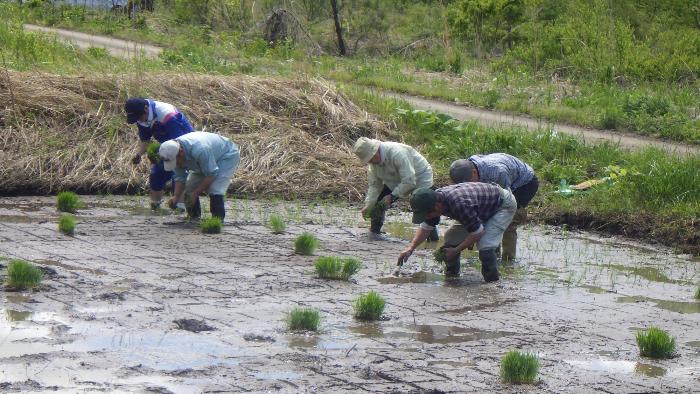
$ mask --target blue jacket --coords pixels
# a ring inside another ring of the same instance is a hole
[[[138,121],[137,124],[139,132],[139,138],[143,141],[147,141],[152,138],[161,143],[176,138],[193,131],[194,129],[184,114],[180,113],[173,105],[149,99],[148,98],[149,110],[148,120],[145,122]]]

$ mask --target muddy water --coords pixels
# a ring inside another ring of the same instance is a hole
[[[514,263],[501,266],[502,281],[484,285],[476,255],[464,254],[461,278],[445,279],[428,243],[394,276],[395,259],[415,230],[407,214],[391,211],[386,229],[388,241],[367,241],[366,224],[355,207],[333,203],[230,200],[224,233],[214,236],[204,235],[178,215],[165,210],[151,214],[146,197],[86,197],[86,207],[77,212],[79,230],[74,238],[57,233],[55,222],[58,217],[51,198],[3,199],[0,203],[3,215],[31,219],[0,221],[0,256],[25,259],[57,272],[36,291],[0,295],[0,387],[8,391],[81,391],[162,392],[319,391],[507,391],[497,378],[499,358],[510,348],[541,354],[541,389],[549,392],[634,391],[691,391],[697,388],[700,314],[693,294],[700,279],[700,265],[691,259],[627,241],[549,227],[525,227],[520,230],[519,257]],[[677,338],[677,358],[660,361],[639,358],[633,333],[652,325],[659,326]],[[313,259],[323,255],[355,256],[364,262],[362,270],[349,282],[319,280],[313,274]],[[387,300],[382,320],[371,323],[356,321],[352,316],[352,300],[371,289],[378,292]],[[298,304],[321,311],[321,329],[316,333],[287,333],[284,313]],[[293,254],[293,238],[305,230],[318,235],[322,245],[311,258]],[[288,224],[287,233],[273,236],[264,224],[271,213],[279,213]],[[189,332],[179,328],[182,321],[202,322],[210,331]]]

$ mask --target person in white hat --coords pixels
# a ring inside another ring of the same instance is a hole
[[[201,217],[200,195],[206,192],[209,196],[212,216],[218,217],[223,221],[225,215],[224,198],[232,177],[240,161],[240,154],[238,146],[227,138],[215,133],[201,132],[193,132],[165,142],[159,147],[159,155],[166,171],[174,171],[175,190],[174,195],[168,203],[171,208],[185,201],[187,212],[191,219],[197,219]]]
[[[381,141],[364,137],[360,137],[353,146],[354,152],[362,162],[368,163],[368,188],[363,207],[361,211],[365,217],[376,204],[379,210],[375,215],[371,215],[370,234],[370,239],[381,239],[381,229],[384,223],[387,209],[400,198],[407,198],[416,188],[423,187],[429,188],[433,186],[433,171],[427,160],[411,146],[396,142]],[[428,239],[432,241],[437,241],[437,231],[433,231]]]

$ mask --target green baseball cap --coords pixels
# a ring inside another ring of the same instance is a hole
[[[412,223],[417,224],[423,223],[426,219],[426,216],[434,209],[437,201],[437,193],[431,189],[427,188],[417,188],[412,194],[410,200],[410,205],[413,211],[413,216]]]

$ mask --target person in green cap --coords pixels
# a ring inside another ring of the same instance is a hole
[[[499,277],[495,250],[500,246],[504,231],[510,225],[517,208],[517,203],[511,191],[494,184],[472,182],[452,185],[432,190],[428,188],[419,188],[414,191],[410,199],[410,204],[413,211],[413,224],[421,224],[413,239],[405,250],[399,255],[398,264],[403,265],[412,254],[416,247],[426,240],[429,234],[439,223],[442,215],[458,221],[451,226],[444,235],[445,242],[446,268],[445,275],[450,276],[459,276],[460,268],[460,252],[468,248],[472,249],[476,243],[479,253],[479,258],[482,264],[481,272],[486,282],[498,281]]]

